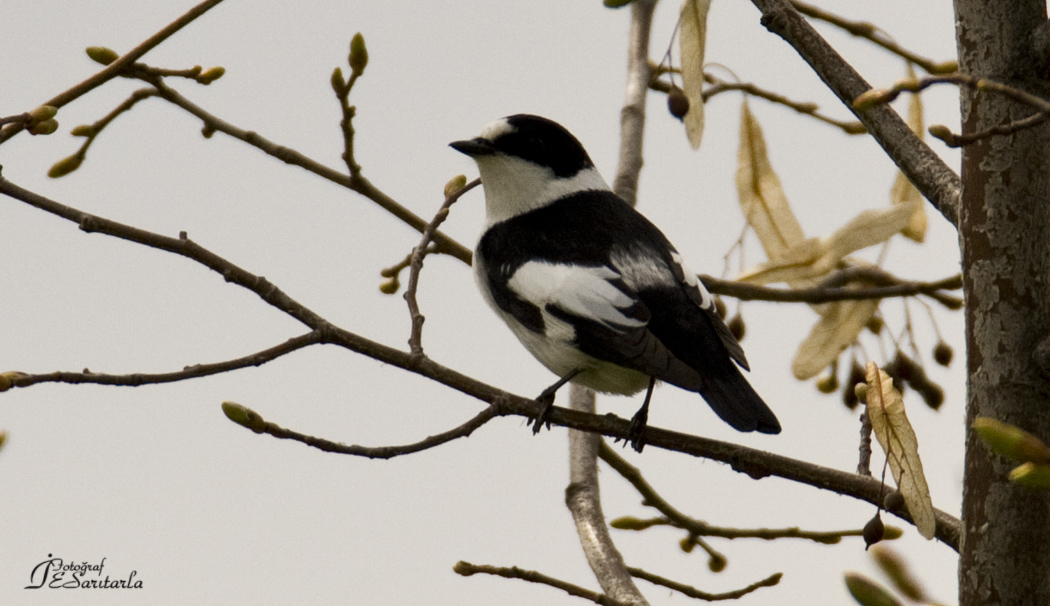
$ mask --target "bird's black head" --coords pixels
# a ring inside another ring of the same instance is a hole
[[[581,171],[595,166],[580,142],[566,129],[554,121],[538,116],[526,114],[517,114],[499,120],[486,127],[479,136],[471,140],[454,142],[449,144],[455,149],[472,157],[498,153],[519,158],[549,169],[559,178],[571,178]]]

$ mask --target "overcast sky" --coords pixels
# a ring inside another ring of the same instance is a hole
[[[6,531],[0,557],[0,602],[7,604],[484,604],[581,603],[548,587],[484,576],[460,577],[451,570],[457,560],[531,569],[595,589],[563,500],[568,477],[566,430],[557,428],[534,437],[521,418],[496,419],[465,440],[386,462],[335,455],[248,431],[224,419],[220,402],[238,401],[283,426],[339,442],[376,446],[410,443],[460,424],[481,410],[481,403],[437,384],[334,347],[313,347],[258,368],[175,384],[134,388],[44,384],[0,394],[0,425],[10,436],[0,455],[0,515]],[[501,116],[528,111],[558,120],[580,138],[608,180],[615,173],[629,12],[588,2],[241,2],[227,1],[144,57],[146,64],[169,68],[224,66],[227,75],[207,88],[184,80],[170,84],[221,118],[340,170],[342,145],[329,73],[345,62],[350,37],[361,31],[372,60],[354,91],[357,160],[373,183],[422,217],[433,216],[448,178],[478,173],[470,160],[447,147]],[[410,325],[403,299],[379,293],[380,270],[405,258],[419,236],[365,199],[221,135],[203,139],[199,121],[159,100],[147,100],[105,129],[78,172],[57,181],[44,176],[49,166],[79,146],[68,130],[103,117],[142,83],[120,80],[96,90],[59,112],[60,132],[46,138],[21,135],[0,147],[4,177],[64,204],[167,236],[184,231],[196,242],[273,284],[344,329],[404,349]],[[243,356],[307,332],[303,326],[190,260],[97,234],[4,197],[0,201],[0,371],[164,372]],[[778,436],[740,435],[718,420],[697,396],[668,386],[656,392],[650,424],[748,445],[846,470],[856,468],[857,416],[790,375],[791,357],[817,316],[807,306],[749,303],[743,307],[751,381],[779,416],[785,430]],[[639,205],[699,272],[724,275],[724,256],[744,226],[734,187],[740,95],[724,94],[709,102],[703,147],[694,153],[658,93],[651,94]],[[29,110],[101,69],[83,54],[88,45],[127,51],[190,8],[192,2],[6,0],[6,31],[0,39],[0,116]],[[730,561],[724,573],[712,574],[702,553],[682,554],[677,531],[658,529],[643,533],[613,532],[627,562],[711,592],[736,589],[782,570],[782,585],[747,596],[747,604],[851,603],[840,578],[844,569],[874,571],[858,538],[829,547],[799,540],[712,542]],[[896,171],[874,143],[753,99],[777,171],[808,237],[829,233],[862,210],[885,205]],[[724,465],[651,449],[625,455],[675,507],[712,524],[739,527],[860,528],[875,512],[870,505],[778,479],[752,480]],[[442,364],[519,395],[536,396],[553,378],[484,306],[466,265],[449,258],[428,259],[420,286],[426,352]],[[711,11],[707,60],[720,78],[737,77],[848,117],[789,46],[759,25],[759,12],[747,1],[717,0]],[[936,310],[938,326],[958,358],[950,371],[931,365],[928,372],[948,393],[941,412],[931,412],[913,394],[907,402],[936,506],[958,515],[961,488],[964,390],[962,316]],[[953,20],[948,2],[821,2],[847,17],[876,21],[904,46],[940,61],[954,56]],[[933,210],[926,245],[894,242],[886,266],[907,278],[938,279],[959,271],[955,234]],[[104,566],[104,576],[142,580],[140,591],[26,589],[32,569],[50,556]],[[955,553],[907,528],[900,547],[936,600],[955,602]],[[904,61],[820,27],[871,83],[886,86],[904,75]],[[614,471],[602,467],[605,515],[655,515]],[[478,237],[484,211],[480,189],[458,202],[444,230],[471,248]],[[928,95],[927,122],[957,125],[956,91],[945,87]],[[679,5],[668,1],[658,8],[651,53],[658,61],[670,40]],[[927,353],[937,340],[923,306],[910,304],[919,347]],[[601,397],[598,409],[629,417],[640,401]],[[881,309],[895,331],[903,326],[902,303],[888,300]],[[652,604],[686,600],[640,581]],[[747,264],[763,260],[753,238],[747,245]],[[953,167],[958,155],[933,142]],[[728,277],[742,269],[735,256]]]

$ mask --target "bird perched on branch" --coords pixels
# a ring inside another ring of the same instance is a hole
[[[546,404],[533,429],[538,432],[550,411],[555,390],[570,381],[604,393],[631,395],[647,389],[644,404],[632,419],[629,440],[636,450],[642,449],[651,393],[657,379],[700,394],[720,418],[738,430],[780,433],[779,421],[737,368],[750,369],[742,348],[715,310],[713,298],[661,231],[609,188],[579,141],[561,125],[543,117],[520,114],[504,118],[486,126],[478,137],[449,144],[477,162],[486,199],[486,227],[474,254],[475,277],[483,296],[525,347],[560,379],[536,399]]]

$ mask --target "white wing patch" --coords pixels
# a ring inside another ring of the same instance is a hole
[[[508,287],[520,297],[544,311],[544,320],[548,320],[547,306],[552,305],[580,318],[591,320],[617,332],[644,326],[646,322],[626,316],[622,311],[634,305],[635,300],[609,282],[621,276],[606,266],[592,267],[536,261],[530,261],[518,268],[508,282]],[[560,321],[546,324],[553,327],[565,322]]]
[[[624,282],[631,290],[636,291],[657,287],[675,287],[679,282],[663,260],[653,255],[646,249],[639,247],[626,248],[618,247],[612,250],[610,256],[610,262],[621,275]]]
[[[671,254],[672,259],[678,266],[682,274],[682,279],[687,287],[694,289],[699,294],[701,307],[706,310],[712,309],[714,304],[712,296],[703,284],[697,277],[696,273],[689,269],[682,258],[676,251],[672,251]]]

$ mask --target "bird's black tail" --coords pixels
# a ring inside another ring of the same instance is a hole
[[[746,432],[756,431],[769,434],[779,434],[781,427],[775,415],[753,388],[737,367],[731,363],[726,365],[724,371],[705,378],[704,384],[699,391],[702,396],[720,418],[739,431]]]

